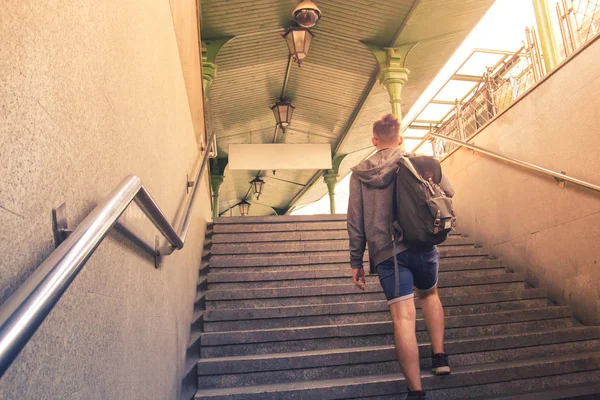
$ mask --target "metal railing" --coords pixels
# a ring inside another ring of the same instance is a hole
[[[562,0],[556,4],[556,9],[562,41],[564,57],[568,57],[600,32],[600,0]]]
[[[137,176],[128,176],[104,199],[50,255],[12,295],[0,308],[0,378],[4,374],[81,270],[87,261],[131,203],[135,202],[166,239],[168,243],[158,249],[159,255],[169,255],[175,250],[184,248],[191,220],[191,212],[197,199],[198,188],[207,164],[209,153],[208,149],[199,157],[202,161],[194,182],[194,186],[178,233],[172,226]],[[213,132],[208,142],[213,141]]]
[[[454,143],[456,145],[461,146],[505,162],[554,177],[560,182],[563,181],[572,183],[595,191],[600,193],[600,186],[575,178],[569,176],[563,173],[550,170],[530,163],[505,156],[469,143],[459,140],[442,136],[437,134],[430,133],[426,135],[438,139],[440,139]]]
[[[514,54],[503,59],[497,64],[489,68],[472,90],[455,102],[455,107],[451,110],[438,122],[433,122],[428,129],[430,133],[434,133],[444,138],[436,139],[434,134],[429,136],[433,154],[437,158],[441,159],[461,146],[450,140],[443,140],[447,138],[465,141],[474,135],[484,126],[514,103],[522,95],[546,76],[539,44],[535,30],[527,28],[525,32],[526,40],[521,48]],[[557,8],[565,57],[569,56],[600,35],[600,0],[561,0],[561,4],[557,4]],[[428,140],[422,140],[412,151],[416,152]],[[420,121],[412,121],[408,128],[415,128],[414,123]],[[428,127],[416,126],[421,129]]]
[[[430,132],[434,132],[440,136],[462,140],[469,138],[518,99],[524,93],[544,76],[543,64],[540,57],[539,47],[534,30],[527,30],[527,44],[523,45],[517,52],[504,58],[498,65],[488,68],[487,72],[483,75],[477,85],[460,100],[455,101],[455,107],[442,119],[442,123],[437,126],[430,126]],[[435,157],[441,158],[458,147],[456,144],[450,141],[431,140]],[[415,149],[414,152],[426,142],[422,141]]]

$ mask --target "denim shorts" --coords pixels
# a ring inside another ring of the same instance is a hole
[[[414,297],[414,291],[413,287],[423,291],[432,289],[437,285],[440,254],[435,246],[427,249],[417,248],[412,248],[397,254],[399,289],[398,296],[395,293],[394,259],[390,258],[377,266],[377,270],[382,288],[390,305],[394,303]]]

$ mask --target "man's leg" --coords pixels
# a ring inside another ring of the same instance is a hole
[[[444,352],[444,314],[442,305],[437,291],[437,287],[425,291],[416,289],[417,294],[419,297],[430,339],[432,348],[432,372],[437,375],[446,375],[451,373],[451,369],[448,362],[448,357]]]
[[[411,298],[396,302],[389,305],[394,327],[394,334],[395,346],[398,359],[409,388],[413,391],[422,391],[420,372],[418,347],[416,336],[416,310],[414,300],[411,296]]]
[[[443,306],[442,305],[438,293],[437,286],[427,291],[423,291],[416,289],[416,293],[420,300],[421,306],[432,347],[432,352],[435,354],[444,353],[444,331],[445,327]]]

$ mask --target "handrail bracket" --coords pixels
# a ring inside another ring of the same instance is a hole
[[[66,202],[59,203],[59,205],[52,209],[52,226],[55,245],[56,249],[63,241],[67,239],[68,235],[72,233],[74,229],[69,229],[68,224],[68,218],[66,206]]]

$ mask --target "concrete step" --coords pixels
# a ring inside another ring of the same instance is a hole
[[[347,240],[310,240],[302,241],[270,242],[246,243],[233,242],[216,244],[212,245],[211,249],[212,255],[264,254],[269,253],[290,253],[309,252],[332,251],[349,251],[349,241]],[[462,244],[454,244],[450,246],[442,244],[438,247],[443,255],[445,249],[456,251],[460,249],[467,250],[474,247],[474,243],[466,243]]]
[[[356,303],[339,304],[337,308],[329,305],[319,306],[313,306],[319,311],[325,309],[332,312],[317,315],[284,317],[279,316],[275,317],[271,316],[282,309],[274,308],[257,310],[273,310],[270,316],[263,319],[253,318],[219,321],[204,321],[204,332],[232,331],[254,329],[270,329],[292,327],[343,324],[351,324],[368,322],[391,321],[387,303],[383,301],[378,302]],[[532,308],[541,308],[549,305],[546,298],[539,299],[471,305],[444,307],[446,317],[459,315],[498,312],[503,311],[517,311]],[[245,309],[239,314],[253,315],[252,309]],[[417,317],[422,319],[422,312],[418,308]],[[361,307],[351,307],[357,304]]]
[[[318,273],[315,271],[325,271],[324,274],[327,274],[329,270],[336,269],[350,270],[349,258],[347,254],[346,256],[337,257],[325,263],[319,263],[309,264],[306,259],[304,263],[296,264],[278,265],[244,266],[210,265],[212,273],[267,273],[279,272],[308,271]],[[471,257],[451,258],[441,259],[440,270],[464,270],[490,268],[497,268],[503,265],[502,261],[497,259],[491,259],[487,256],[475,256]],[[368,263],[368,259],[366,259],[364,265],[367,271],[369,270]]]
[[[252,308],[277,307],[351,302],[385,300],[385,296],[383,293],[379,284],[371,284],[365,291],[361,291],[355,287],[351,286],[347,288],[337,286],[338,290],[342,293],[336,294],[328,293],[324,290],[322,295],[286,297],[265,297],[241,299],[234,299],[226,300],[222,299],[205,302],[208,310]],[[439,292],[441,297],[470,295],[484,293],[491,294],[497,292],[504,292],[525,289],[525,284],[517,278],[515,282],[488,284],[483,284],[474,286],[444,287],[440,284]],[[336,288],[336,286],[327,286],[322,288]],[[314,291],[323,290],[318,287]],[[295,290],[299,288],[292,288],[289,290]],[[305,291],[299,290],[300,294]],[[308,287],[307,290],[312,288]]]
[[[553,381],[556,376],[593,371],[595,380],[600,376],[596,371],[600,369],[600,353],[585,353],[554,356],[528,360],[461,367],[455,368],[452,374],[441,379],[427,373],[423,374],[423,385],[428,391],[428,399],[461,399],[486,394],[490,396],[504,394],[511,385],[493,385],[493,384],[510,382],[517,379],[522,381],[520,387],[528,387],[526,380],[536,378],[552,376],[548,381]],[[202,389],[197,392],[196,399],[222,399],[239,400],[262,399],[320,399],[381,398],[385,396],[405,392],[406,385],[402,376],[398,374],[383,374],[328,380],[316,380],[300,382],[218,389]]]
[[[346,279],[344,284],[332,285],[307,286],[291,287],[273,287],[254,289],[243,289],[211,290],[207,292],[206,296],[209,301],[226,300],[257,299],[295,297],[306,297],[326,295],[347,294],[355,293],[359,290],[350,279]],[[483,286],[487,285],[520,282],[524,282],[525,277],[523,273],[506,273],[502,274],[496,274],[465,277],[448,277],[439,281],[438,288],[468,287],[470,292],[474,293],[479,285]],[[365,293],[382,292],[382,289],[377,277],[371,276],[367,281]]]
[[[320,264],[336,262],[349,262],[349,251],[310,251],[298,250],[295,252],[280,253],[282,252],[254,254],[250,255],[245,254],[223,255],[211,255],[210,262],[210,267],[235,267],[264,266],[273,266],[313,264]],[[453,246],[451,247],[441,247],[439,250],[442,259],[481,256],[489,256],[487,249],[473,247],[461,246]],[[364,257],[369,257],[366,253]]]
[[[269,223],[309,222],[332,221],[346,221],[346,214],[316,214],[314,215],[299,215],[265,216],[239,217],[220,217],[215,220],[214,226],[254,224]]]
[[[339,270],[328,271],[330,276],[313,277],[305,278],[307,276],[316,275],[310,271],[293,271],[286,275],[284,271],[270,275],[280,277],[281,280],[270,279],[270,280],[261,279],[261,273],[242,274],[248,280],[242,280],[235,276],[233,282],[227,282],[231,277],[227,276],[235,273],[225,274],[214,273],[212,277],[210,273],[208,290],[224,290],[247,289],[270,288],[296,287],[305,286],[325,286],[346,284],[351,281],[352,269],[337,269]],[[497,275],[502,275],[508,273],[504,267],[477,270],[457,271],[439,271],[439,280],[467,278]],[[379,276],[371,275],[367,277],[367,282],[379,284]],[[296,279],[293,277],[301,277]]]
[[[325,350],[304,352],[217,358],[200,360],[198,364],[199,377],[199,387],[205,388],[228,387],[293,382],[315,379],[337,379],[346,377],[378,374],[401,373],[393,345],[375,347]],[[600,327],[577,327],[575,328],[544,332],[530,332],[514,335],[452,340],[446,343],[446,351],[450,356],[451,365],[455,367],[488,363],[505,362],[530,359],[553,355],[600,351]],[[419,344],[422,370],[428,370],[431,366],[430,358],[431,350],[430,343]]]
[[[600,380],[600,370],[586,371],[567,373],[506,381],[462,387],[428,389],[427,394],[427,400],[467,399],[474,400],[495,400],[499,399],[510,400],[526,399],[531,400],[548,400],[552,399],[579,400],[598,400],[597,391],[593,388],[600,386],[596,383]],[[397,400],[403,397],[398,394],[382,395],[354,398],[354,400]],[[527,397],[519,397],[524,391],[531,394]],[[586,395],[578,395],[585,390]],[[575,391],[574,387],[581,388]]]
[[[237,232],[216,234],[212,237],[213,244],[224,244],[269,243],[307,241],[322,241],[335,240],[348,241],[348,237],[347,228],[342,229],[321,231],[301,231],[238,233]],[[449,246],[456,245],[475,244],[471,238],[460,235],[452,235],[440,246]]]
[[[334,303],[280,307],[210,310],[205,311],[204,317],[206,321],[229,321],[253,319],[284,318],[318,315],[334,315],[348,313],[365,313],[388,310],[387,304],[385,300],[363,302]],[[546,301],[546,291],[541,289],[523,289],[515,291],[464,295],[458,296],[440,296],[447,312],[453,307],[478,306],[489,304],[497,304],[505,302],[515,302],[533,300],[541,300]],[[417,308],[420,308],[420,301],[416,299]]]
[[[600,398],[600,382],[593,382],[595,383],[588,384],[584,383],[576,385],[568,385],[568,386],[538,389],[543,386],[538,386],[537,390],[530,391],[523,393],[523,391],[514,392],[507,396],[502,395],[502,396],[491,398],[487,396],[476,399],[474,400],[538,400],[542,399],[547,400],[560,400],[564,399],[577,400],[596,400]]]
[[[205,332],[201,337],[202,357],[218,357],[303,351],[366,346],[389,345],[393,344],[393,325],[389,322],[371,322],[367,323],[286,328],[219,332]],[[448,317],[445,337],[449,340],[453,339],[478,336],[492,336],[536,330],[558,329],[577,325],[572,317],[569,307],[545,307],[538,309],[525,310],[515,313],[511,311]],[[427,338],[424,321],[420,318],[417,322],[417,337],[422,342]]]
[[[216,224],[214,228],[214,234],[231,233],[244,233],[267,232],[313,231],[336,230],[342,230],[347,229],[346,220],[322,221],[305,221],[293,222],[275,221],[264,223],[247,223],[225,224]]]

